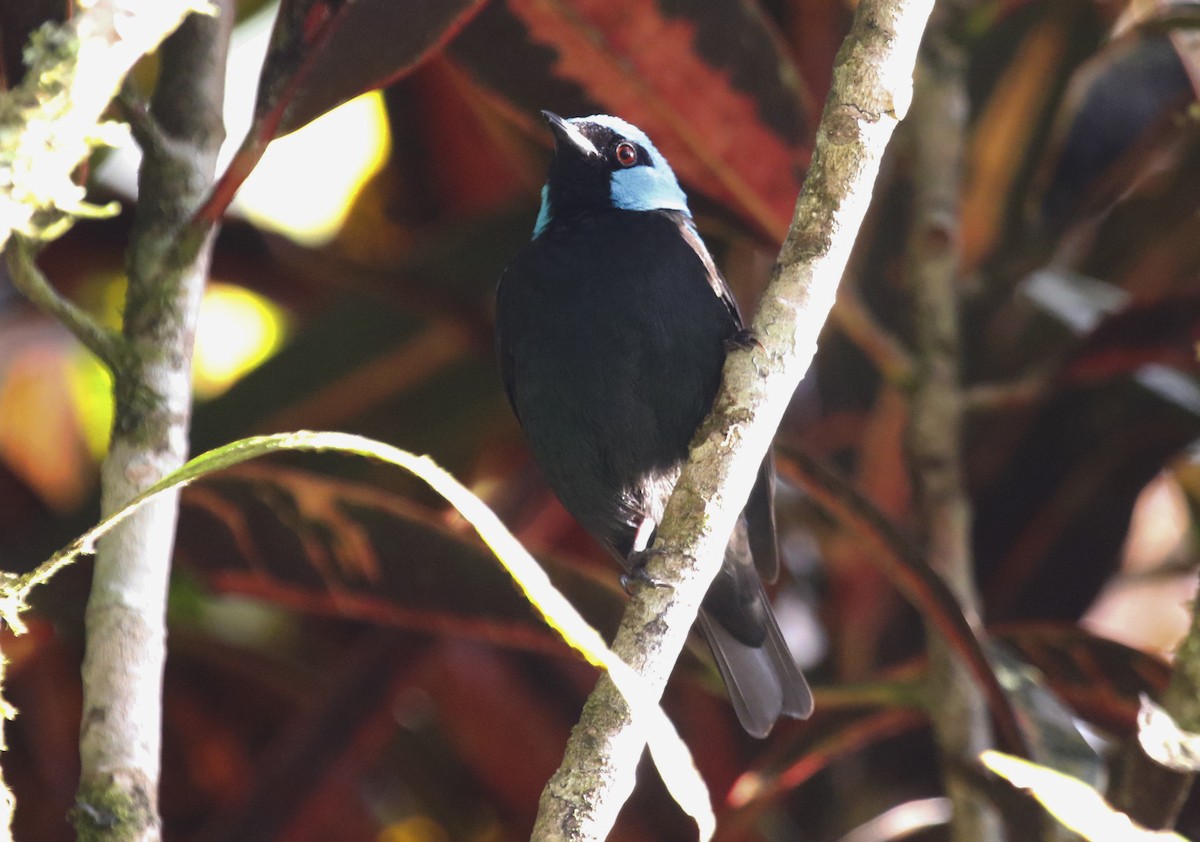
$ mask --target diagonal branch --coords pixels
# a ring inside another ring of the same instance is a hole
[[[35,262],[36,245],[22,234],[13,234],[4,250],[13,286],[39,309],[55,318],[71,331],[81,343],[112,371],[117,369],[126,350],[122,337],[118,333],[103,326],[90,315],[55,290]]]
[[[651,562],[650,576],[669,582],[672,588],[642,588],[632,598],[612,648],[642,675],[656,693],[661,693],[706,592],[719,567],[726,544],[790,398],[815,355],[818,334],[832,307],[836,290],[867,208],[886,143],[910,102],[912,67],[933,0],[863,0],[858,6],[852,29],[838,56],[831,91],[818,132],[815,154],[787,237],[752,328],[761,344],[728,355],[723,383],[712,412],[695,437],[691,453],[660,526],[656,548],[665,552]],[[537,840],[603,839],[634,784],[634,771],[646,740],[631,722],[628,707],[605,674],[587,703],[566,749],[563,764],[545,787],[533,836]]]

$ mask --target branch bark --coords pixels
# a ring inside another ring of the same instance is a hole
[[[961,455],[964,399],[960,381],[960,332],[956,283],[959,264],[959,202],[968,114],[965,49],[955,40],[963,12],[962,3],[946,3],[935,12],[917,66],[912,117],[908,124],[913,134],[915,214],[908,245],[907,279],[914,305],[916,356],[908,450],[916,485],[918,525],[930,566],[946,581],[971,624],[979,630],[979,599],[974,584],[971,539],[972,510],[964,485]],[[979,754],[994,745],[986,698],[938,630],[927,623],[931,722],[938,747],[944,784],[953,804],[952,838],[964,842],[987,842],[1004,838],[999,813],[961,771],[973,767]]]
[[[883,150],[910,101],[912,67],[933,0],[864,0],[858,6],[851,32],[838,54],[831,91],[819,126],[815,152],[789,231],[752,328],[761,345],[729,354],[714,409],[693,440],[691,457],[678,482],[658,533],[656,548],[664,553],[650,562],[650,576],[671,583],[671,588],[640,588],[632,598],[612,648],[644,677],[649,687],[660,696],[706,591],[719,567],[727,541],[790,398],[814,358],[818,333],[831,310],[839,281],[870,200]],[[569,741],[563,763],[544,789],[532,838],[540,840],[600,839],[607,835],[634,784],[635,769],[646,740],[631,722],[628,707],[606,674],[602,675]]]
[[[144,150],[136,219],[127,259],[129,280],[123,332],[129,359],[114,372],[116,408],[110,450],[102,469],[102,512],[106,516],[185,461],[191,404],[191,355],[200,299],[206,281],[215,226],[181,248],[177,239],[213,183],[217,152],[224,137],[222,110],[226,55],[233,18],[232,0],[223,0],[217,17],[193,15],[162,45],[160,74],[149,112],[161,131],[162,142]],[[130,517],[99,543],[86,617],[87,645],[83,667],[84,709],[80,735],[81,783],[73,818],[80,839],[152,842],[160,838],[157,798],[161,743],[161,684],[165,653],[165,605],[178,502],[178,492],[164,494]]]

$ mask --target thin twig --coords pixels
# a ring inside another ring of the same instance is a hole
[[[880,324],[861,299],[854,284],[843,282],[831,317],[855,344],[874,364],[885,380],[898,388],[904,389],[910,385],[914,368],[911,354],[898,337]]]
[[[37,244],[21,235],[13,234],[4,250],[13,286],[41,310],[57,319],[69,330],[112,371],[118,370],[127,348],[119,333],[103,326],[85,311],[58,293],[37,266],[35,260]]]
[[[835,66],[833,83],[818,132],[814,155],[790,229],[752,327],[759,344],[729,354],[712,414],[701,426],[661,524],[648,572],[672,588],[640,588],[631,599],[612,649],[640,673],[651,691],[660,695],[695,618],[699,604],[717,572],[730,534],[793,392],[810,365],[872,193],[884,149],[911,98],[911,71],[932,0],[862,0]],[[628,706],[608,676],[603,674],[570,738],[562,764],[543,791],[533,837],[538,840],[599,840],[606,837],[632,787],[646,738],[633,724]]]

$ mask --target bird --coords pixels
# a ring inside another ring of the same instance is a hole
[[[750,340],[731,292],[697,230],[684,193],[668,163],[644,132],[619,117],[600,115],[567,119],[543,110],[555,145],[532,237],[502,273],[496,292],[496,351],[507,396],[539,468],[567,511],[636,578],[640,577],[668,499],[687,457],[689,442],[714,401],[728,347]],[[697,623],[710,647],[741,725],[752,737],[765,738],[781,717],[807,718],[813,710],[813,697],[783,638],[763,586],[778,575],[779,559],[774,510],[775,471],[768,453],[726,549],[722,567],[701,605]]]

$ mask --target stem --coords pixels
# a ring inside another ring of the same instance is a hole
[[[193,15],[162,45],[160,77],[150,109],[165,142],[144,150],[136,219],[128,255],[129,282],[124,329],[130,360],[114,372],[116,409],[110,451],[102,469],[102,514],[112,514],[136,494],[185,462],[191,405],[191,353],[201,295],[207,276],[215,225],[190,248],[178,248],[175,240],[213,182],[217,151],[225,134],[221,117],[225,61],[233,18],[232,1],[224,0],[217,18]],[[80,839],[154,842],[161,837],[157,798],[161,743],[161,689],[165,650],[165,608],[178,502],[178,491],[161,496],[127,519],[99,543],[86,617],[87,646],[83,667],[84,710],[80,736],[81,780],[74,820]]]
[[[13,285],[31,302],[44,312],[56,318],[73,333],[80,342],[94,354],[112,371],[118,368],[125,349],[120,335],[96,322],[90,315],[62,296],[54,289],[34,261],[36,245],[21,235],[15,233],[8,242],[5,252]]]
[[[973,578],[970,502],[964,488],[961,449],[964,403],[960,380],[960,332],[955,282],[959,264],[959,197],[968,113],[965,50],[953,40],[963,8],[953,4],[939,6],[918,62],[911,124],[914,135],[915,218],[908,245],[908,280],[915,307],[916,363],[908,447],[917,487],[917,515],[930,566],[945,579],[972,625],[979,627],[979,601]],[[952,838],[965,842],[987,842],[1004,838],[996,808],[961,774],[994,742],[986,699],[963,664],[932,626],[928,630],[930,719],[938,746],[945,788],[953,803]]]
[[[648,574],[673,587],[638,589],[630,603],[612,649],[641,674],[651,692],[660,694],[696,616],[697,608],[720,565],[727,541],[791,396],[813,359],[819,332],[828,315],[869,201],[884,149],[910,98],[910,73],[933,0],[862,0],[834,70],[834,80],[820,125],[813,160],[797,204],[795,216],[752,328],[760,344],[728,354],[722,387],[709,418],[702,424],[661,524]],[[605,673],[587,703],[568,744],[562,765],[544,789],[532,838],[540,840],[602,839],[608,834],[633,785],[645,738],[634,727],[626,704]]]
[[[859,295],[853,284],[843,283],[832,317],[846,334],[873,363],[886,381],[900,388],[910,386],[913,370],[913,362],[909,352],[898,338],[877,321]]]

